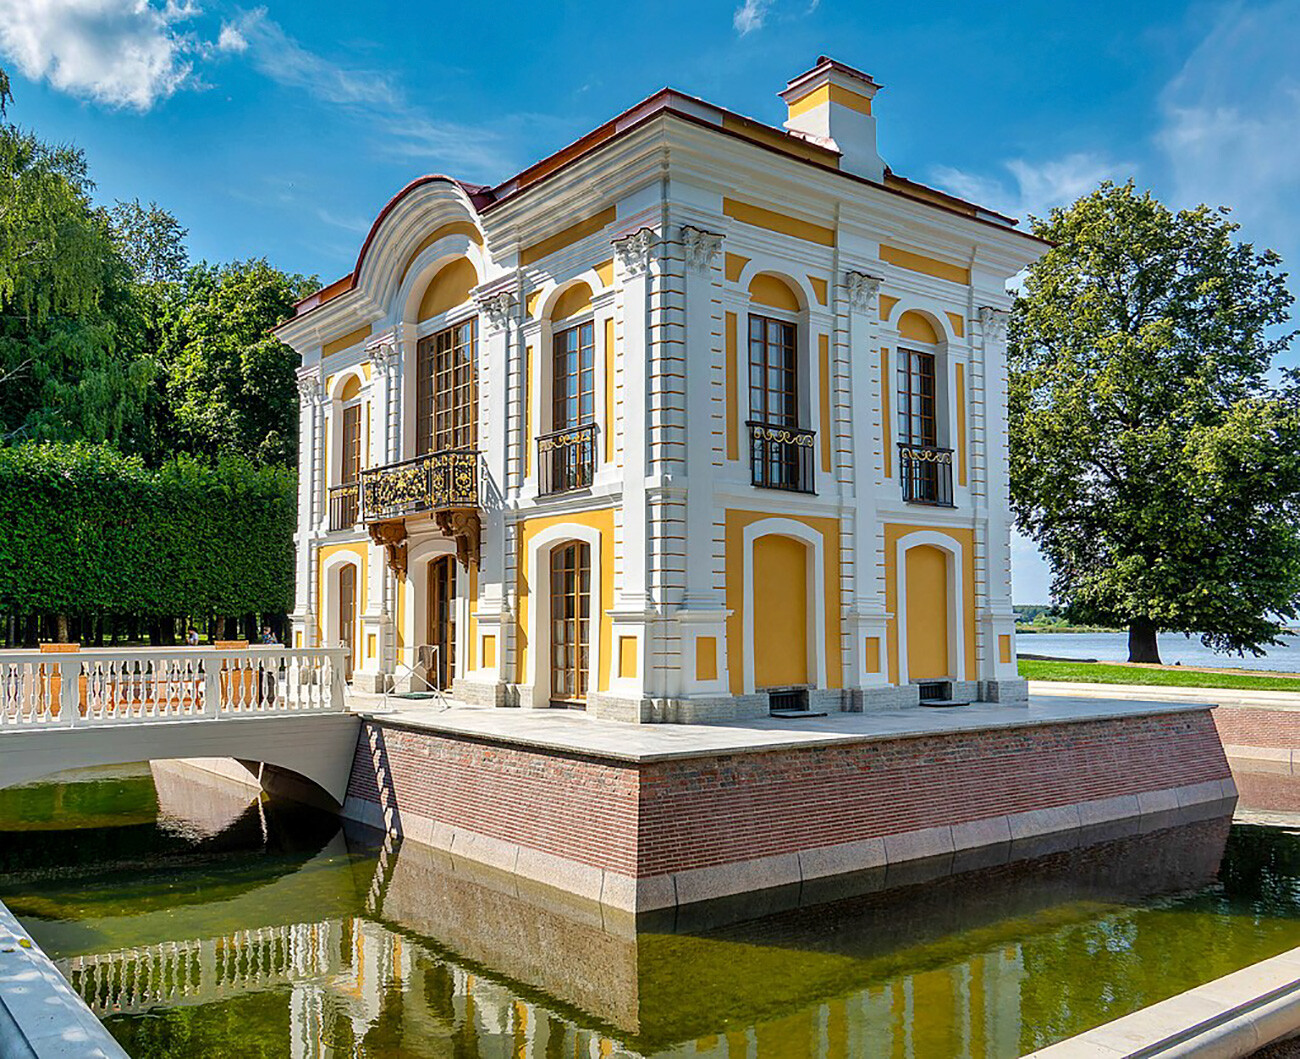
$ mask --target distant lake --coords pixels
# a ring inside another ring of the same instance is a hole
[[[1269,670],[1300,673],[1300,637],[1284,637],[1284,646],[1271,648],[1266,655],[1260,657],[1219,654],[1204,647],[1198,637],[1186,638],[1180,634],[1164,633],[1157,636],[1161,661],[1169,666],[1177,663],[1196,666]],[[1017,639],[1018,652],[1064,658],[1095,659],[1103,662],[1126,661],[1128,656],[1127,633],[1018,633]]]

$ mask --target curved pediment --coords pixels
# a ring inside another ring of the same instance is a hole
[[[485,241],[474,199],[477,189],[443,176],[430,176],[413,182],[389,202],[376,219],[362,247],[353,276],[353,288],[362,291],[370,303],[382,308],[391,305],[415,263],[429,247],[446,238],[456,239],[462,246],[471,243],[482,249]]]

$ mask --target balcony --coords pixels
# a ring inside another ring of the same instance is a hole
[[[594,424],[585,424],[541,435],[538,439],[538,483],[539,495],[551,495],[588,487],[592,484],[595,467],[595,446],[596,436]]]
[[[329,531],[351,529],[359,520],[360,485],[355,482],[329,487],[328,496]]]
[[[404,577],[406,566],[406,519],[430,513],[442,533],[456,540],[458,558],[465,567],[478,560],[480,529],[479,508],[478,451],[465,449],[435,452],[385,466],[363,469],[360,477],[361,517],[375,543],[385,547],[390,568]]]
[[[952,459],[954,450],[944,448],[906,443],[899,443],[900,475],[904,502],[943,507],[953,507]]]
[[[815,492],[814,456],[815,448],[815,432],[807,430],[755,421],[748,421],[751,443],[751,482],[758,487],[810,494]]]

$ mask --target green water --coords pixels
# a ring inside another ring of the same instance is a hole
[[[102,771],[0,793],[0,897],[25,924],[132,1056],[297,1057],[707,1055],[810,1056],[1013,1057],[1300,944],[1300,837],[1285,829],[1210,820],[951,875],[926,865],[899,879],[863,878],[813,891],[760,895],[634,924],[586,905],[534,890],[412,844],[383,846],[371,832],[343,831],[332,817],[285,803],[247,801],[182,777],[137,768]]]

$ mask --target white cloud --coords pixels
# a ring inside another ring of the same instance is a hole
[[[1024,218],[1032,215],[1045,218],[1053,206],[1065,206],[1091,190],[1104,180],[1124,181],[1134,172],[1133,164],[1112,161],[1092,152],[1075,152],[1057,159],[1034,162],[1023,159],[1014,159],[1002,164],[1011,181],[949,167],[937,167],[932,170],[932,180],[942,188],[960,197],[1013,217]]]
[[[735,10],[733,17],[733,25],[738,34],[743,36],[762,28],[765,22],[768,11],[771,5],[771,0],[744,0],[743,5]]]
[[[233,53],[244,53],[248,47],[247,40],[235,25],[227,23],[222,26],[217,43],[217,51]]]
[[[375,71],[348,69],[304,48],[269,17],[266,8],[258,8],[244,14],[226,28],[231,31],[231,41],[236,36],[241,40],[255,68],[266,77],[288,87],[300,89],[321,102],[342,105],[379,105],[396,103],[397,95],[389,77]]]
[[[148,0],[0,0],[0,51],[29,80],[46,79],[56,89],[105,104],[145,111],[194,80],[190,55],[202,47],[181,27],[199,13],[192,5],[166,0],[161,6]]]
[[[1179,206],[1201,203],[1229,206],[1250,237],[1284,251],[1300,252],[1300,78],[1293,58],[1300,49],[1300,4],[1285,1],[1228,7],[1159,98],[1163,125],[1155,139],[1169,165],[1173,194]]]
[[[494,181],[510,170],[513,162],[500,134],[430,117],[423,109],[410,103],[388,74],[363,67],[344,66],[304,47],[269,16],[265,7],[245,12],[223,28],[218,46],[245,54],[254,68],[270,80],[301,93],[313,101],[345,108],[376,136],[374,150],[405,160],[431,160],[437,165],[454,171],[464,168],[471,177]]]

